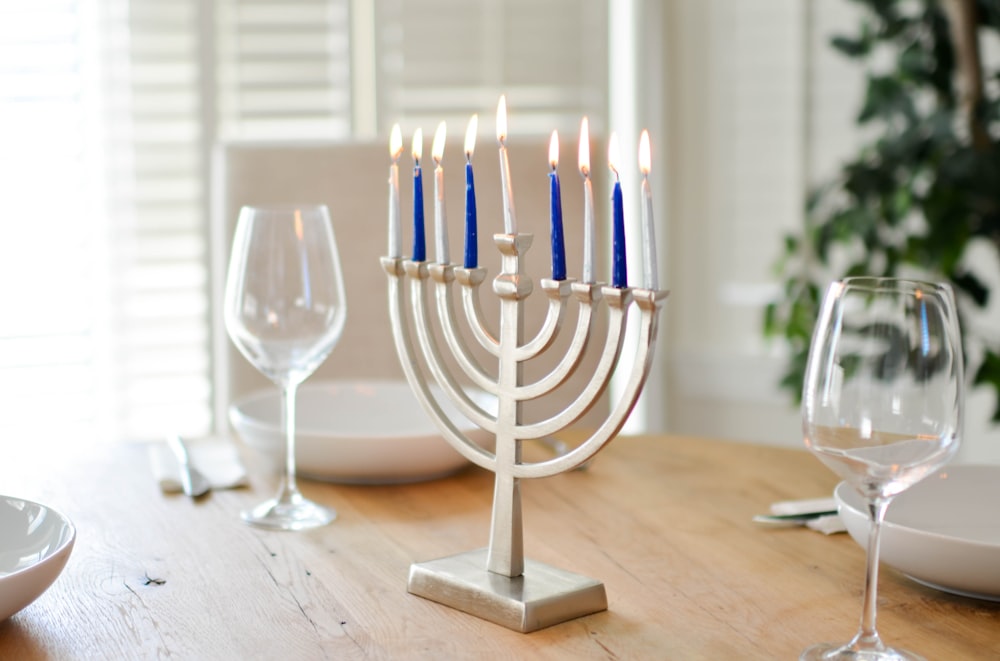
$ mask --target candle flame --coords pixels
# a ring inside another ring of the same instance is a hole
[[[468,161],[471,162],[474,153],[477,134],[478,134],[478,114],[473,114],[469,121],[465,136],[464,149]]]
[[[578,156],[579,168],[581,175],[588,176],[590,169],[590,150],[589,125],[587,117],[583,117],[581,124]]]
[[[403,148],[401,132],[399,124],[394,124],[390,137],[389,149],[390,155],[393,161],[397,161],[402,152]]]
[[[559,157],[559,146],[558,133],[555,129],[551,135],[549,149],[549,161],[553,171],[557,168]]]
[[[414,133],[412,143],[412,155],[415,162],[418,166],[422,155],[422,145],[423,141],[422,134],[422,129],[418,128]]]
[[[640,136],[638,158],[640,171],[644,176],[648,176],[651,170],[651,155],[650,140],[648,130],[643,130]]]
[[[612,132],[610,139],[608,152],[609,168],[615,173],[616,179],[620,177],[618,165],[620,160],[620,151],[618,137],[616,132]]]
[[[294,211],[293,224],[294,232],[297,239],[301,242],[304,237],[303,221],[302,219],[301,210],[297,209]]]
[[[496,125],[497,139],[500,144],[503,145],[507,136],[507,116],[505,95],[501,95],[498,103]]]
[[[443,154],[447,131],[446,126],[446,122],[442,121],[436,130],[432,145],[432,157],[436,164],[440,164],[443,157]]]

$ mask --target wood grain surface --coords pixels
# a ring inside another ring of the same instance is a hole
[[[608,611],[528,634],[517,633],[406,593],[409,564],[487,545],[492,476],[474,467],[433,483],[390,486],[348,486],[303,482],[305,494],[338,509],[339,519],[325,528],[303,533],[263,532],[242,524],[237,512],[271,494],[274,477],[253,471],[251,489],[215,492],[200,502],[158,491],[142,446],[30,447],[9,451],[0,468],[0,493],[43,502],[67,514],[79,528],[76,546],[63,575],[36,602],[0,625],[0,659],[794,659],[809,643],[847,639],[854,633],[860,612],[865,553],[846,535],[826,536],[804,529],[764,529],[750,522],[774,500],[825,496],[831,492],[836,478],[807,452],[676,436],[617,438],[587,470],[523,483],[526,555],[604,581],[609,599]],[[888,568],[882,569],[879,628],[886,642],[903,645],[933,659],[1000,659],[1000,604],[955,597],[923,587]]]

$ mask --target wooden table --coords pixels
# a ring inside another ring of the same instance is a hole
[[[144,447],[109,446],[84,454],[81,448],[11,450],[0,468],[0,491],[52,505],[78,525],[78,541],[64,573],[35,603],[0,625],[0,659],[793,659],[809,643],[850,638],[859,619],[864,553],[846,534],[829,537],[804,529],[763,529],[749,520],[775,500],[829,495],[835,476],[804,451],[677,437],[618,438],[585,470],[523,484],[527,556],[605,581],[610,610],[529,634],[517,633],[406,593],[409,564],[487,545],[492,476],[473,467],[447,479],[422,484],[372,487],[302,483],[307,495],[339,509],[337,522],[306,534],[265,532],[243,525],[236,513],[272,492],[272,477],[253,472],[253,489],[216,492],[200,502],[161,493],[152,478]],[[934,659],[1000,659],[1000,605],[952,596],[922,587],[887,568],[882,571],[879,624],[882,636]]]

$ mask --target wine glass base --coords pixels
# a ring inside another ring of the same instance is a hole
[[[273,498],[258,505],[252,509],[240,513],[243,521],[253,526],[273,530],[299,531],[318,527],[328,524],[336,518],[337,514],[334,509],[317,504],[304,498],[299,498],[289,502]]]
[[[830,643],[820,643],[807,648],[799,657],[800,661],[926,661],[923,657],[909,651],[896,648],[883,647],[877,650],[855,650],[851,644],[846,645]]]

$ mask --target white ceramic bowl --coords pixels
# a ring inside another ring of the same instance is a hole
[[[60,574],[68,559],[75,541],[75,528],[66,517],[47,507],[33,502],[0,495],[0,621],[5,620],[30,604],[50,586]]]
[[[404,381],[325,381],[307,382],[298,389],[296,401],[296,471],[304,477],[326,481],[365,484],[405,483],[433,479],[450,474],[467,465],[468,461],[448,444]],[[242,440],[269,459],[276,468],[282,465],[285,439],[280,423],[280,395],[276,388],[252,393],[233,403],[229,409],[230,421]],[[461,430],[481,446],[493,443],[493,437],[468,421],[449,403],[438,398],[442,407]],[[489,404],[480,403],[488,410]]]
[[[945,467],[897,496],[889,506],[882,534],[880,557],[882,561],[925,585],[964,596],[1000,601],[1000,466],[974,465],[954,465]],[[842,483],[834,490],[840,514],[851,536],[863,548],[867,547],[868,519],[862,497],[846,483]]]

